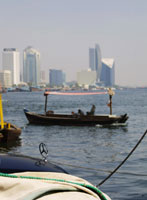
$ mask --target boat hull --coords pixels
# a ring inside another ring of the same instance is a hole
[[[0,141],[6,141],[4,142],[12,141],[16,140],[20,135],[21,133],[21,129],[16,126],[12,124],[10,124],[10,128],[6,127],[4,127],[4,128],[0,130],[0,134],[1,138],[0,136]]]
[[[126,122],[128,118],[127,114],[119,116],[113,115],[95,115],[91,116],[85,115],[84,116],[74,115],[54,114],[46,115],[34,113],[32,112],[27,112],[25,111],[26,118],[27,118],[30,124],[45,125],[52,125],[71,126],[89,126],[102,125],[106,125],[116,123],[124,123]]]

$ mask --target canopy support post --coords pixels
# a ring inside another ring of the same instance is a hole
[[[45,109],[44,107],[45,111],[45,115],[46,114],[47,108],[47,98],[48,94],[44,94],[45,98]]]
[[[110,115],[112,115],[112,95],[109,95],[110,105]]]
[[[112,97],[115,93],[110,87],[108,91],[109,97],[109,101],[110,111],[110,115],[112,115]]]

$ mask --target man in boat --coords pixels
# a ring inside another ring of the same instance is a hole
[[[79,109],[78,111],[78,115],[79,115],[83,116],[84,114],[84,112],[83,111]]]
[[[95,113],[95,109],[96,109],[95,105],[92,105],[92,107],[90,111],[91,112],[87,112],[87,115],[94,115]]]

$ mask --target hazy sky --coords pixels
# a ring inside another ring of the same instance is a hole
[[[48,74],[48,69],[51,68],[63,69],[67,75],[67,80],[72,80],[76,79],[76,72],[89,67],[89,47],[94,47],[96,43],[100,45],[102,57],[105,58],[115,58],[116,84],[123,85],[147,86],[147,0],[0,0],[0,47],[2,52],[3,48],[13,47],[18,49],[21,53],[29,44],[41,52],[41,65],[42,69],[46,69]],[[0,65],[1,63],[1,55],[0,57]]]

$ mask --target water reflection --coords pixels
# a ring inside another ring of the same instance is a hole
[[[128,123],[124,124],[118,124],[120,123],[116,124],[106,125],[101,125],[98,127],[104,129],[105,128],[111,130],[116,130],[114,129],[120,130],[126,132],[128,132]]]
[[[14,141],[4,142],[0,142],[0,153],[7,153],[12,150],[16,149],[17,147],[21,146],[21,139],[20,138]]]

